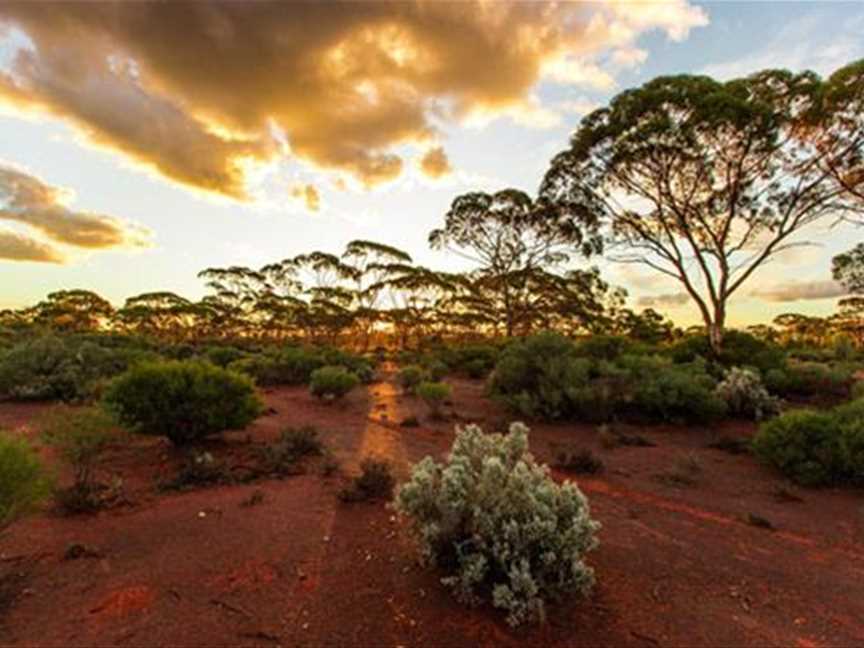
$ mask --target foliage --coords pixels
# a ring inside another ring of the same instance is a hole
[[[171,479],[160,484],[160,490],[176,490],[180,491],[226,483],[230,483],[232,479],[228,468],[220,461],[215,458],[210,452],[192,450],[185,455],[178,473]]]
[[[832,270],[833,278],[844,286],[850,293],[857,294],[864,294],[864,243],[860,243],[846,252],[834,257],[832,261]]]
[[[304,456],[313,455],[321,455],[324,451],[324,447],[315,428],[311,426],[304,426],[299,428],[288,428],[282,431],[277,441],[264,447],[261,453],[261,459],[265,472],[280,475],[289,475],[296,472],[296,462]]]
[[[700,359],[710,363],[717,363],[721,368],[744,367],[752,367],[764,373],[774,369],[782,369],[785,365],[785,355],[782,349],[777,345],[746,332],[734,330],[725,332],[722,350],[718,354],[712,350],[708,337],[704,335],[690,335],[679,340],[670,347],[668,353],[676,363],[688,363]]]
[[[120,423],[139,433],[150,435],[165,436],[177,445],[193,443],[207,436],[231,429],[240,429],[252,422],[261,412],[262,404],[256,394],[252,381],[236,373],[205,363],[190,361],[168,361],[138,365],[114,380],[109,386],[104,397],[104,402]]]
[[[395,481],[390,464],[385,460],[366,458],[360,463],[361,473],[352,479],[348,485],[339,492],[339,499],[347,503],[386,499],[390,497],[395,486]]]
[[[502,354],[491,381],[491,391],[494,396],[522,415],[552,420],[579,418],[604,421],[616,416],[624,416],[642,420],[705,422],[721,417],[725,412],[724,403],[714,394],[715,382],[705,369],[704,363],[674,364],[657,356],[623,355],[612,361],[601,359],[610,356],[609,346],[588,347],[595,359],[580,356],[579,348],[563,337],[549,332],[524,339],[509,346]]]
[[[402,368],[397,375],[397,380],[406,393],[413,394],[419,384],[425,380],[427,374],[421,366],[411,365]]]
[[[474,425],[459,430],[446,463],[438,463],[428,457],[413,467],[411,479],[399,488],[395,502],[398,511],[411,520],[425,560],[445,571],[443,582],[454,590],[460,599],[473,604],[488,597],[496,607],[506,610],[511,625],[544,618],[546,602],[569,592],[588,593],[594,582],[593,570],[584,563],[584,555],[598,545],[594,535],[600,526],[591,519],[587,501],[574,483],[557,484],[549,477],[547,468],[536,463],[528,451],[528,430],[523,424],[512,424],[507,435],[486,435]]]
[[[364,382],[370,381],[374,374],[373,366],[368,360],[356,355],[330,347],[296,346],[285,346],[242,358],[231,363],[228,368],[254,377],[257,384],[264,386],[308,384],[314,371],[325,366],[342,366],[347,368]]]
[[[427,382],[420,383],[416,390],[417,395],[424,401],[429,408],[434,419],[440,417],[443,404],[451,396],[452,388],[448,384],[441,382]]]
[[[703,75],[662,76],[616,95],[607,105],[584,117],[568,148],[553,159],[541,185],[540,198],[559,209],[557,221],[565,232],[576,228],[588,235],[599,234],[615,260],[640,263],[681,283],[681,290],[699,308],[714,352],[722,350],[728,302],[762,266],[791,245],[790,238],[825,218],[860,217],[864,209],[859,183],[864,171],[864,121],[861,117],[864,94],[864,77],[861,62],[848,65],[825,80],[810,71],[763,70],[743,78],[719,81]]]
[[[343,366],[325,366],[312,372],[310,383],[310,392],[317,397],[324,399],[338,399],[343,397],[359,384],[359,378]]]
[[[42,439],[45,444],[54,447],[61,458],[73,468],[73,484],[67,490],[58,492],[58,500],[74,513],[98,509],[101,504],[98,494],[98,485],[95,480],[95,473],[100,458],[109,445],[116,440],[115,423],[108,413],[96,407],[78,408],[74,409],[64,406],[58,406],[47,412],[40,422],[42,430]]]
[[[850,368],[830,367],[820,363],[807,362],[805,363],[791,363],[783,369],[776,369],[768,372],[765,376],[766,385],[770,391],[784,397],[816,395],[834,395],[843,396],[847,394],[852,380]]]
[[[118,348],[106,348],[91,340],[67,336],[48,335],[24,341],[13,347],[0,357],[0,396],[5,395],[18,400],[46,400],[57,399],[71,401],[86,399],[96,394],[101,382],[123,371],[134,363],[153,355],[139,350]]]
[[[745,368],[733,367],[726,372],[723,380],[717,387],[717,393],[726,403],[729,413],[736,416],[760,420],[774,415],[779,412],[779,403],[777,399],[769,394],[758,373]]]
[[[245,357],[246,353],[242,350],[235,347],[227,346],[212,346],[207,349],[205,353],[206,359],[215,365],[226,369],[230,364],[239,360]]]
[[[13,437],[9,432],[0,429],[0,530],[17,518],[31,510],[49,495],[51,489],[51,483],[36,453],[25,440]]]
[[[804,410],[792,411],[762,425],[753,442],[753,448],[756,455],[764,461],[774,466],[797,483],[807,486],[817,486],[844,483],[864,484],[864,400],[860,399],[826,412]]]
[[[605,469],[604,462],[599,458],[588,448],[578,448],[566,446],[559,446],[554,449],[555,468],[569,472],[579,474],[596,474],[601,472]]]

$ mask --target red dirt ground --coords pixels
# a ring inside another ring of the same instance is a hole
[[[858,492],[836,490],[800,491],[747,455],[731,455],[705,446],[718,435],[751,435],[752,425],[730,424],[719,429],[656,427],[623,430],[653,440],[657,447],[601,448],[593,425],[536,425],[531,432],[532,449],[539,458],[551,462],[550,443],[590,447],[607,465],[601,475],[575,477],[602,525],[600,548],[589,557],[599,583],[591,597],[554,606],[545,625],[511,630],[494,609],[463,609],[438,582],[436,574],[417,565],[416,554],[404,529],[384,504],[341,505],[336,498],[343,476],[323,477],[313,462],[305,473],[291,478],[162,495],[153,486],[176,471],[179,455],[161,440],[135,438],[112,449],[104,464],[123,479],[125,495],[133,504],[91,516],[62,517],[50,510],[16,523],[3,535],[0,568],[9,586],[0,589],[0,605],[4,605],[0,641],[5,646],[364,646],[796,646],[803,647],[864,645],[864,501]],[[334,405],[318,404],[301,387],[270,390],[265,399],[276,412],[210,446],[222,458],[242,457],[250,442],[272,440],[284,426],[315,425],[350,475],[362,456],[377,455],[393,460],[400,478],[423,455],[443,455],[452,440],[453,421],[428,421],[423,403],[400,393],[388,377]],[[453,410],[461,421],[475,420],[490,430],[505,424],[505,413],[483,398],[481,383],[455,380]],[[33,435],[41,406],[1,404],[0,425]],[[683,465],[695,466],[692,485],[678,485],[667,476]],[[75,559],[63,558],[73,542],[87,547],[91,554]],[[774,531],[747,524],[748,514],[769,520]],[[399,427],[400,421],[413,414],[422,420],[420,428]],[[241,505],[256,491],[264,495],[260,505]],[[802,501],[788,501],[790,490]],[[575,478],[555,470],[556,478]]]

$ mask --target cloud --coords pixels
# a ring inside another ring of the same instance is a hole
[[[48,263],[65,263],[65,256],[54,247],[30,237],[16,232],[0,229],[0,260],[23,261],[28,261]]]
[[[792,281],[758,289],[752,292],[751,295],[774,302],[789,302],[835,298],[845,296],[848,292],[837,282],[830,280],[818,280],[814,281]]]
[[[743,77],[760,70],[774,68],[797,70],[811,69],[825,76],[849,62],[864,56],[864,44],[860,36],[864,26],[864,12],[839,23],[833,17],[811,14],[790,22],[765,41],[762,47],[741,57],[708,65],[702,70],[705,74],[724,80]]]
[[[0,163],[0,219],[20,224],[53,242],[72,247],[93,250],[98,249],[148,247],[150,243],[151,232],[142,226],[112,216],[90,212],[73,210],[67,205],[75,195],[70,191],[51,186],[34,176],[14,167]],[[30,260],[60,262],[65,257],[42,241],[17,235],[11,238],[7,230],[4,240],[9,250],[30,251]]]
[[[683,0],[643,6],[634,3],[440,2],[417,0],[412,2],[292,3],[0,3],[0,28],[22,36],[6,39],[5,48],[15,52],[0,63],[0,100],[20,111],[52,115],[72,123],[94,144],[119,152],[142,165],[189,187],[246,200],[247,168],[290,155],[316,167],[348,173],[367,188],[390,181],[404,172],[403,159],[394,151],[404,144],[427,145],[437,138],[436,123],[459,120],[475,111],[504,112],[526,104],[539,81],[610,88],[615,79],[600,65],[611,51],[626,59],[637,58],[635,44],[644,33],[659,30],[675,41],[707,22],[705,12]]]
[[[683,306],[689,302],[690,298],[688,294],[680,292],[642,296],[637,301],[637,305],[641,308],[675,308]]]
[[[420,170],[428,177],[434,179],[440,178],[453,172],[453,168],[443,147],[435,147],[427,151],[420,160]]]
[[[311,212],[316,212],[320,210],[320,195],[316,187],[311,184],[304,184],[300,183],[292,186],[289,190],[290,195],[294,198],[303,202],[307,210]]]

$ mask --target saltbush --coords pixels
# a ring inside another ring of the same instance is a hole
[[[344,396],[360,383],[357,376],[344,367],[340,366],[325,366],[312,372],[310,383],[310,392],[319,398],[326,399],[337,399]]]
[[[758,373],[745,368],[733,367],[726,372],[723,380],[717,387],[717,395],[726,402],[729,413],[736,416],[757,420],[768,418],[779,412],[779,402],[777,398],[769,394]]]
[[[12,437],[10,433],[0,430],[0,528],[4,527],[21,515],[31,510],[51,492],[51,481],[47,476],[37,455],[26,441]]]
[[[107,389],[103,401],[120,423],[139,433],[150,435],[165,436],[178,445],[195,442],[207,436],[231,429],[240,429],[252,422],[262,412],[262,404],[256,394],[252,381],[246,377],[210,364],[192,361],[167,361],[138,365],[114,380]]]
[[[864,399],[860,399],[827,411],[816,411],[804,410],[792,411],[762,425],[753,442],[754,453],[765,462],[774,466],[795,482],[807,486],[816,486],[846,483],[864,484]]]
[[[506,435],[486,435],[474,424],[458,431],[451,451],[445,463],[436,463],[430,456],[414,466],[410,480],[399,488],[395,501],[396,510],[410,519],[425,560],[444,571],[443,583],[453,589],[462,602],[475,603],[486,599],[507,612],[509,623],[515,626],[526,621],[544,619],[546,602],[572,592],[586,594],[594,584],[593,570],[584,563],[584,555],[598,545],[595,536],[599,524],[591,519],[587,500],[574,483],[558,484],[549,477],[548,468],[535,462],[528,450],[528,428],[515,422]]]

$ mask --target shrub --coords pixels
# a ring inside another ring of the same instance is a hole
[[[410,480],[398,489],[395,503],[397,510],[411,520],[425,560],[445,571],[443,583],[452,588],[461,600],[473,604],[488,596],[496,607],[506,610],[512,625],[544,617],[546,601],[567,592],[587,593],[594,582],[593,570],[583,562],[584,554],[596,546],[595,532],[600,526],[590,518],[587,500],[573,483],[556,484],[548,475],[548,468],[537,464],[528,451],[528,430],[523,424],[512,424],[507,435],[485,435],[479,427],[472,425],[458,431],[447,463],[440,464],[428,457],[414,466]]]
[[[563,336],[553,333],[541,333],[516,342],[503,351],[491,379],[490,388],[492,395],[519,413],[532,418],[537,417],[551,420],[567,418],[577,413],[579,390],[587,387],[591,365],[590,360],[576,357],[574,345]]]
[[[716,383],[706,370],[704,363],[698,362],[676,365],[654,356],[625,356],[620,362],[629,373],[630,391],[627,404],[635,417],[654,421],[699,423],[709,422],[722,418],[726,412],[726,404],[715,392]]]
[[[748,369],[734,367],[725,373],[724,379],[717,387],[717,395],[726,402],[729,413],[737,416],[759,420],[775,415],[779,412],[779,403],[777,399],[769,394],[757,373]]]
[[[829,412],[799,410],[788,412],[762,425],[753,441],[753,452],[763,461],[776,467],[785,475],[797,483],[807,486],[819,486],[841,481],[847,470],[844,449],[837,417]]]
[[[47,400],[58,399],[68,401],[84,400],[95,395],[103,381],[122,372],[134,363],[152,355],[140,350],[104,348],[91,341],[51,336],[45,336],[18,344],[0,358],[0,394],[19,400]]]
[[[414,365],[410,365],[401,369],[397,375],[397,380],[401,387],[409,394],[414,394],[417,386],[426,379],[426,372],[420,366]]]
[[[450,385],[440,382],[422,382],[416,389],[417,394],[426,404],[429,408],[432,416],[436,418],[440,417],[442,413],[442,407],[444,403],[450,396],[452,391]]]
[[[50,493],[51,485],[36,454],[26,441],[12,437],[8,432],[0,431],[0,528],[5,527],[18,517],[30,511]]]
[[[59,405],[47,413],[41,421],[42,439],[46,444],[55,448],[61,458],[73,468],[73,482],[70,488],[56,492],[57,499],[63,507],[73,512],[82,512],[99,508],[102,504],[98,492],[99,488],[95,478],[95,473],[100,457],[117,436],[114,430],[115,423],[108,413],[95,407],[75,409]]]
[[[765,377],[767,386],[770,391],[785,397],[795,396],[830,395],[842,396],[847,394],[852,381],[851,370],[838,367],[832,368],[820,363],[807,362],[791,364],[783,369],[775,369],[767,373]]]
[[[220,367],[225,368],[234,362],[246,357],[246,353],[243,351],[234,347],[213,346],[207,349],[204,357],[213,364]]]
[[[339,492],[339,499],[347,503],[384,499],[389,498],[392,494],[395,482],[390,464],[385,460],[366,458],[361,463],[361,474],[353,478],[349,484]]]
[[[322,455],[324,448],[318,436],[317,430],[311,426],[305,426],[300,428],[288,428],[282,431],[278,440],[274,443],[264,447],[260,457],[265,472],[284,476],[296,473],[297,469],[296,462],[303,457],[310,455]]]
[[[134,431],[142,434],[165,436],[178,445],[195,442],[205,437],[230,429],[240,429],[252,422],[262,412],[262,404],[255,393],[253,381],[236,373],[205,363],[190,361],[168,361],[140,365],[115,379],[107,389],[104,401],[109,410],[116,415],[119,422]]]
[[[228,468],[220,461],[214,458],[210,452],[191,451],[185,456],[178,472],[175,477],[160,484],[160,490],[177,490],[181,491],[220,484],[230,483],[232,479]]]
[[[344,396],[359,384],[359,378],[342,366],[326,366],[314,371],[311,376],[310,385],[310,392],[319,398],[326,399],[337,399]]]
[[[850,390],[850,395],[853,400],[856,400],[864,398],[864,380],[859,380],[855,382]]]
[[[593,335],[581,341],[576,346],[576,351],[578,355],[597,360],[602,360],[613,361],[631,348],[632,342],[624,337],[609,335]]]
[[[784,351],[777,345],[742,331],[730,330],[725,333],[720,356],[713,355],[707,335],[689,335],[670,347],[669,354],[676,363],[689,363],[699,359],[708,361],[710,365],[715,363],[726,368],[737,366],[754,367],[764,374],[770,370],[782,368],[785,364]]]
[[[286,347],[278,350],[247,357],[233,362],[229,365],[229,369],[243,373],[254,378],[258,384],[263,386],[280,385],[292,385],[307,384],[310,380],[312,372],[321,367],[325,364],[319,354],[310,349],[298,347]]]
[[[561,470],[579,474],[596,474],[604,471],[605,467],[604,462],[599,458],[588,448],[579,448],[564,446],[559,446],[554,449],[555,467]]]

